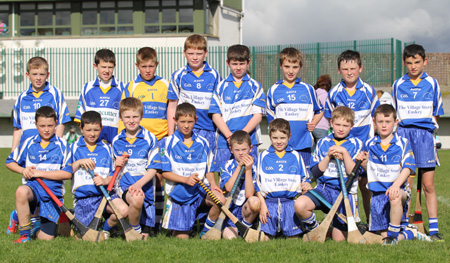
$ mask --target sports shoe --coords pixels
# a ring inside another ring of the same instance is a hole
[[[444,241],[440,234],[438,233],[436,233],[432,235],[431,234],[430,239],[434,242],[440,242]]]
[[[40,220],[38,220],[32,223],[31,234],[30,233],[31,237],[32,238],[36,238],[36,235],[39,230],[40,230],[41,224]]]
[[[433,240],[427,235],[423,233],[417,231],[417,233],[415,233],[415,237],[417,240],[429,242],[433,242]]]
[[[10,217],[9,224],[6,231],[7,234],[12,234],[17,232],[18,228],[18,221],[14,220],[13,217],[14,211],[13,210],[10,214]]]
[[[30,237],[26,235],[22,235],[21,237],[20,235],[20,238],[12,242],[15,244],[24,243],[30,241],[31,241],[31,237]]]
[[[111,232],[103,230],[102,232],[103,232],[105,239],[105,240],[109,239],[111,234],[109,233]]]
[[[388,236],[388,237],[383,238],[384,241],[382,245],[384,246],[389,245],[394,246],[392,245],[397,245],[398,242],[397,239]]]

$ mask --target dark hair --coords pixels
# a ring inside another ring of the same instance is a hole
[[[319,77],[315,86],[315,89],[321,88],[327,91],[327,93],[330,89],[332,85],[331,79],[329,75],[327,74],[323,75],[322,75]]]
[[[97,51],[95,55],[95,63],[97,66],[100,62],[100,60],[103,60],[105,62],[109,62],[114,64],[115,65],[116,65],[116,61],[114,52],[108,49],[101,49]]]
[[[241,130],[237,130],[239,131],[234,132],[230,138],[230,147],[231,145],[231,148],[234,143],[241,144],[246,143],[250,146],[252,145],[251,142],[251,138],[249,134],[245,131]]]
[[[359,67],[361,67],[362,64],[361,61],[360,53],[356,51],[350,50],[346,50],[339,55],[337,61],[338,68],[340,68],[340,66],[341,62],[356,61]]]
[[[410,57],[414,57],[417,55],[421,56],[423,60],[424,59],[426,58],[425,50],[423,47],[423,46],[416,44],[412,44],[407,46],[406,46],[403,52],[403,61]]]
[[[238,45],[240,44],[236,45],[233,45],[228,48],[227,55],[227,61],[230,62],[232,61],[230,60],[245,61],[249,61],[250,59],[250,51],[248,47],[244,45]]]
[[[269,125],[269,136],[271,136],[273,132],[279,131],[285,134],[289,137],[291,135],[290,128],[290,122],[282,118],[276,118],[278,119],[274,119]]]
[[[81,117],[80,124],[81,128],[83,128],[85,124],[99,124],[101,128],[102,126],[102,121],[100,113],[99,113],[95,111],[86,111],[88,112],[84,112]]]
[[[56,122],[57,120],[57,118],[56,113],[52,107],[48,106],[43,106],[38,109],[37,110],[35,114],[35,122],[37,122],[38,118],[40,117],[49,118],[53,118]]]
[[[175,115],[175,119],[177,120],[182,116],[191,116],[195,118],[197,117],[196,113],[196,109],[192,104],[185,102],[183,103],[178,105],[176,109]]]
[[[376,119],[377,114],[381,114],[387,117],[392,114],[395,121],[397,118],[396,110],[395,109],[392,105],[388,104],[383,104],[379,106],[375,109],[374,116],[375,120]]]

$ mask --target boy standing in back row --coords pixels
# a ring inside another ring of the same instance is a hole
[[[427,64],[427,60],[424,48],[418,44],[413,44],[406,47],[403,53],[404,66],[408,69],[408,73],[394,83],[392,89],[393,104],[397,111],[399,123],[397,133],[410,141],[418,170],[418,176],[423,177],[423,187],[426,198],[427,210],[429,218],[429,233],[431,238],[435,240],[443,240],[439,233],[437,213],[437,198],[434,186],[435,167],[440,164],[434,142],[434,133],[438,127],[438,119],[440,115],[444,114],[442,103],[442,96],[438,82],[424,72],[424,68]]]
[[[298,74],[302,67],[303,57],[301,52],[293,47],[283,49],[279,55],[280,66],[283,73],[283,79],[279,81],[269,89],[266,103],[267,117],[268,123],[277,118],[283,118],[289,121],[293,136],[291,136],[289,143],[292,148],[300,153],[307,169],[309,168],[311,156],[311,149],[313,140],[312,133],[323,115],[323,108],[319,102],[314,88],[310,85],[301,81],[301,78],[298,78]]]
[[[85,84],[82,90],[79,100],[77,110],[74,121],[79,123],[84,112],[92,110],[101,114],[103,128],[99,140],[105,140],[110,144],[118,132],[119,112],[119,104],[124,88],[123,83],[119,81],[112,75],[116,64],[115,54],[110,49],[101,49],[96,52],[94,67],[97,70],[98,74],[97,78]]]
[[[201,136],[205,137],[208,141],[214,154],[216,149],[215,132],[215,128],[211,119],[208,115],[213,91],[214,91],[220,81],[222,80],[218,72],[209,65],[205,60],[208,53],[206,39],[202,36],[195,34],[187,38],[184,45],[184,55],[187,61],[187,65],[174,72],[170,81],[168,97],[169,102],[167,119],[169,128],[169,135],[173,134],[175,130],[175,123],[174,118],[177,105],[186,102],[196,106],[198,119],[194,127],[194,132]]]
[[[232,72],[226,79],[219,83],[218,87],[215,89],[209,112],[212,116],[213,121],[217,128],[216,141],[217,139],[216,163],[220,166],[230,159],[231,155],[229,142],[230,138],[235,131],[243,130],[250,134],[251,138],[252,150],[250,154],[256,162],[258,155],[258,145],[261,144],[261,135],[259,123],[261,122],[264,111],[265,103],[265,96],[261,84],[250,77],[247,73],[250,61],[250,51],[248,47],[243,45],[233,45],[228,48],[227,55],[227,64]]]
[[[324,117],[331,119],[333,110],[338,106],[347,106],[355,112],[354,125],[350,132],[350,134],[361,140],[364,144],[370,138],[374,136],[374,129],[372,119],[375,109],[380,105],[375,91],[372,86],[362,81],[359,76],[363,69],[359,52],[350,50],[347,50],[340,54],[337,60],[338,70],[342,77],[341,82],[329,91],[326,103]],[[370,202],[371,192],[366,188],[367,180],[367,173],[361,173],[359,180],[359,187],[362,193],[364,210],[368,220],[370,209]],[[356,193],[353,198],[357,198]],[[357,213],[354,217],[357,218]]]

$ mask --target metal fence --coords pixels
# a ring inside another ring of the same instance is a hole
[[[396,78],[400,77],[402,73],[402,63],[401,59],[402,45],[401,41],[393,39],[379,39],[377,40],[370,40],[318,43],[291,45],[263,46],[251,46],[251,62],[249,71],[253,78],[259,81],[266,90],[278,80],[282,78],[278,60],[278,53],[284,48],[290,46],[297,48],[303,53],[303,67],[300,72],[304,82],[314,84],[319,76],[323,74],[330,74],[334,85],[341,80],[337,70],[337,58],[340,53],[348,49],[356,50],[361,53],[363,68],[361,76],[363,80],[374,86],[390,86]],[[96,72],[93,66],[95,53],[99,48],[82,47],[78,48],[18,48],[0,49],[0,88],[5,98],[15,98],[30,85],[25,75],[27,61],[34,56],[42,56],[48,60],[50,73],[49,82],[62,90],[66,98],[78,98],[84,83],[95,78]],[[172,72],[186,64],[181,47],[156,47],[159,63],[157,75],[169,80]],[[138,72],[135,66],[135,54],[139,48],[127,48],[110,48],[116,55],[117,65],[114,74],[126,84],[137,76]],[[229,72],[226,62],[227,47],[220,46],[216,47],[210,47],[207,60],[211,66],[217,69],[222,76],[227,76]]]

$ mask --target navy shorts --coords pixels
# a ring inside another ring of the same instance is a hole
[[[104,196],[89,196],[91,197],[79,198],[74,200],[75,205],[74,210],[75,217],[83,224],[87,227],[93,219],[95,215],[103,197]],[[113,200],[120,197],[118,197],[116,193],[112,194],[111,195],[111,199]]]
[[[386,192],[373,192],[371,203],[370,210],[369,231],[378,231],[387,230],[389,226],[390,220],[390,205],[389,196],[384,193]],[[403,210],[403,218],[408,218],[407,215],[408,204],[410,197],[410,190],[401,189],[407,193],[407,200],[404,205]]]
[[[435,146],[434,135],[432,132],[423,129],[411,127],[406,128],[402,127],[398,127],[397,134],[409,140],[412,148],[417,168],[433,168],[439,165],[439,160],[437,150]]]
[[[300,220],[297,216],[294,209],[294,200],[290,199],[280,198],[271,198],[265,200],[267,207],[271,217],[267,217],[268,223],[265,224],[261,223],[261,230],[267,234],[273,236],[275,236],[277,232],[281,232],[285,236],[293,236],[298,235],[302,233],[300,226]]]
[[[201,204],[204,198],[204,195],[196,199],[193,203],[183,205],[173,201],[170,197],[167,199],[163,221],[162,227],[166,229],[178,231],[190,231],[194,224],[197,217],[197,211]]]

